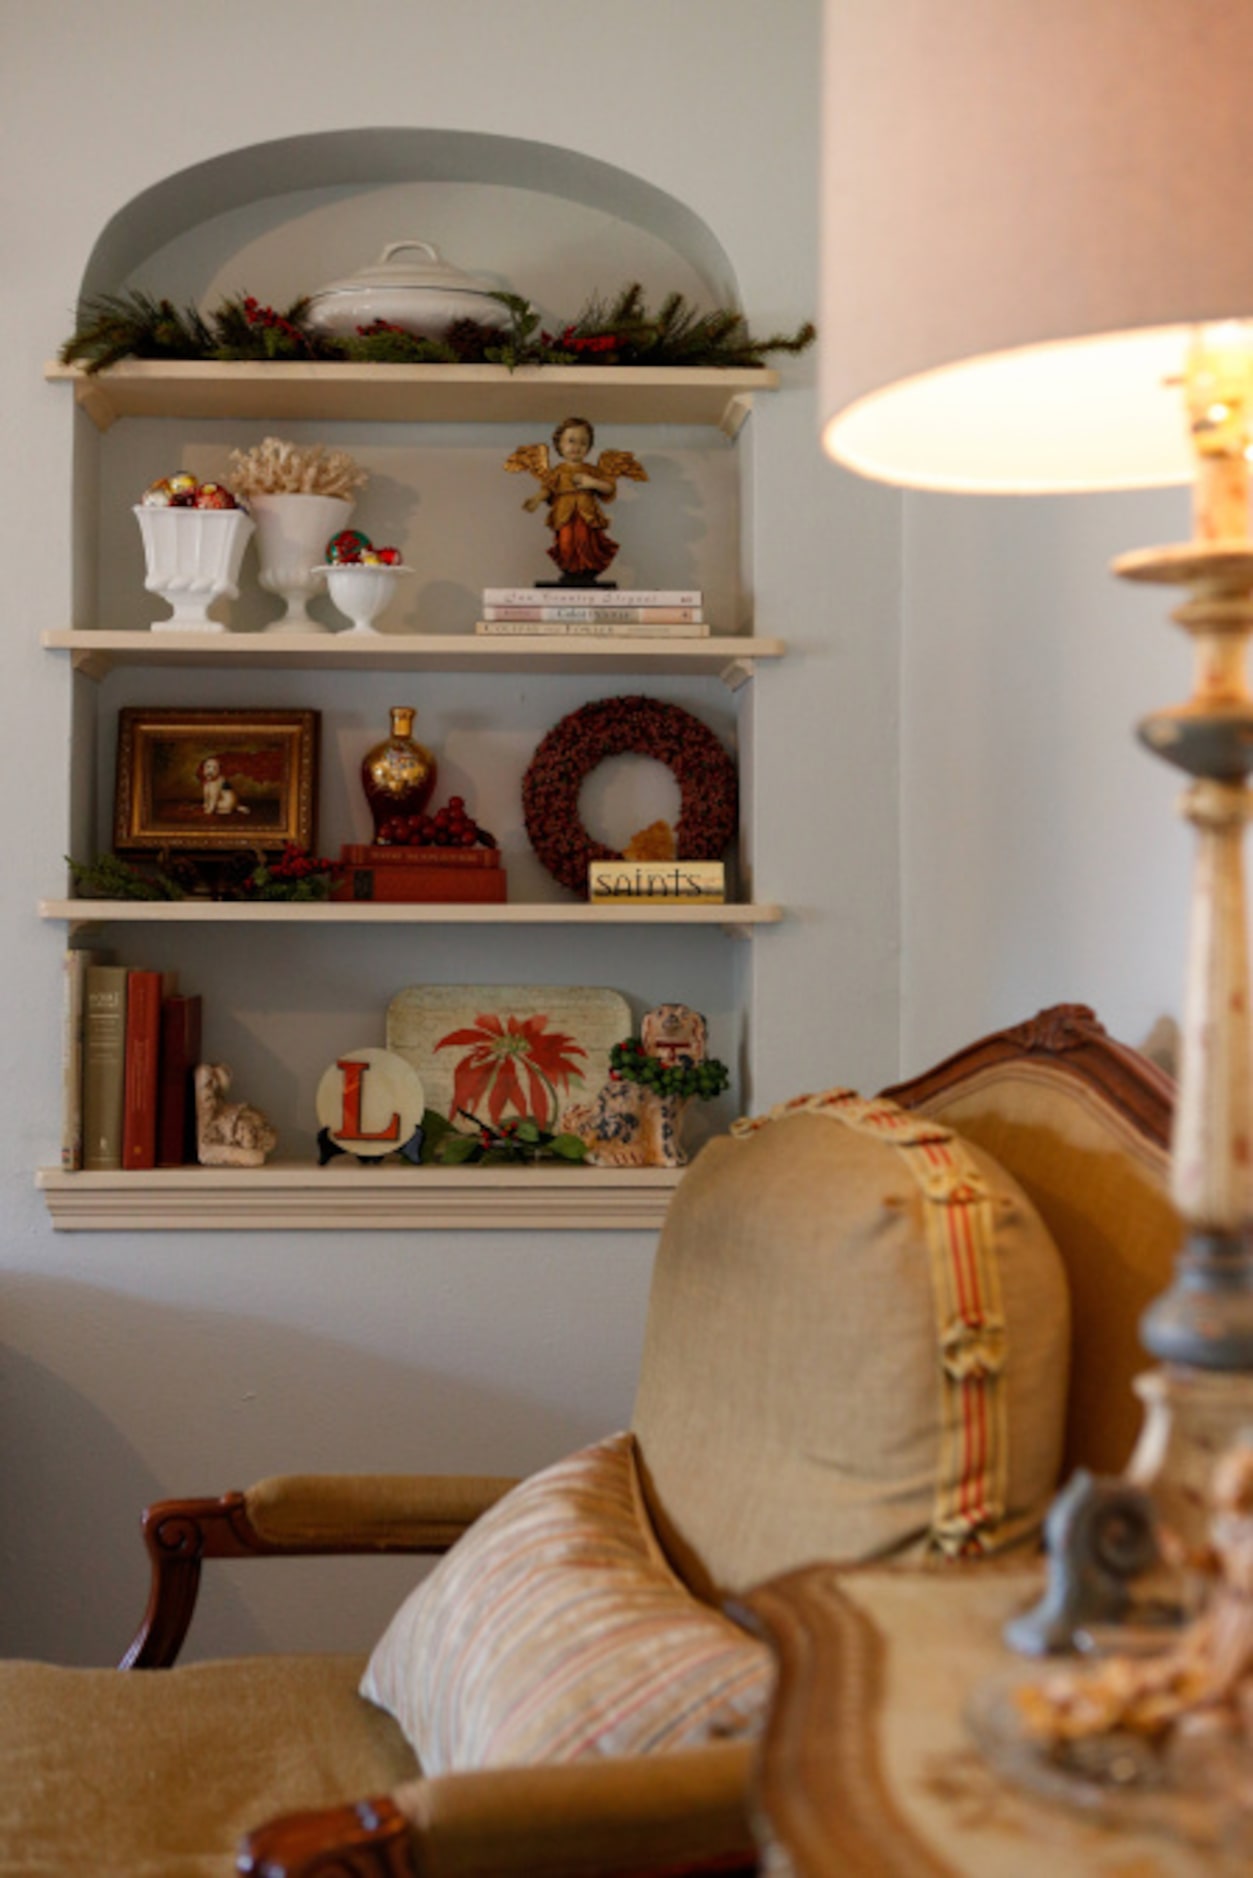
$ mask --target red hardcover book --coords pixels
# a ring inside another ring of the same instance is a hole
[[[127,982],[125,1059],[123,1101],[122,1169],[147,1169],[155,1166],[158,1077],[162,975],[155,971],[138,969],[130,971]]]
[[[157,1166],[193,1165],[196,1160],[194,1098],[194,1072],[201,1056],[202,996],[171,994],[162,1001],[157,1130]]]
[[[447,903],[506,902],[507,882],[499,849],[390,846],[375,844],[346,844],[340,849],[343,868],[330,893],[332,900],[416,903]]]

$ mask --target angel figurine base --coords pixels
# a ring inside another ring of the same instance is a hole
[[[564,575],[558,580],[537,578],[533,583],[536,589],[550,589],[563,590],[574,595],[583,592],[616,591],[619,584],[614,580],[595,580],[582,575]]]

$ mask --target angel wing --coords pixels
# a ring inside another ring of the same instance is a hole
[[[598,472],[607,477],[615,479],[625,478],[637,481],[649,481],[647,472],[632,453],[624,450],[606,450],[601,453],[596,468]]]
[[[508,457],[504,466],[507,471],[514,472],[526,471],[541,479],[547,474],[549,467],[549,450],[546,444],[538,443],[519,447]]]

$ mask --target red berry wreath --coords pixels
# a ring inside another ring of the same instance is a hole
[[[686,861],[719,859],[737,829],[738,790],[735,764],[715,734],[697,718],[677,706],[646,696],[609,697],[586,704],[561,720],[541,740],[523,779],[522,795],[526,832],[539,859],[558,881],[585,899],[588,895],[588,863],[622,858],[619,852],[589,838],[579,818],[579,794],[585,778],[607,757],[627,753],[645,755],[669,766],[680,788],[680,815],[675,832],[678,857]]]

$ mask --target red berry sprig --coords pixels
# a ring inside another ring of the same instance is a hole
[[[271,306],[261,304],[254,296],[246,296],[243,301],[243,311],[246,322],[251,327],[275,331],[295,345],[307,351],[311,349],[308,336]]]

